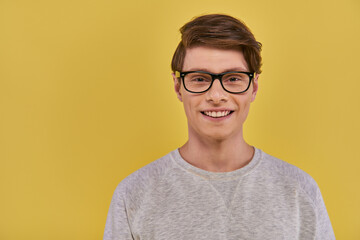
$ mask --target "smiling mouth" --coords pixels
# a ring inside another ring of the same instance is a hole
[[[204,115],[214,118],[218,118],[225,117],[233,113],[235,111],[231,111],[228,110],[224,111],[202,111],[201,113]]]

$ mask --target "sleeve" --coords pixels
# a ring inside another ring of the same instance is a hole
[[[334,232],[327,212],[321,193],[319,188],[318,187],[317,194],[317,200],[316,198],[317,204],[317,213],[316,211],[317,217],[316,236],[315,240],[334,240],[335,238]]]
[[[128,217],[126,209],[125,200],[124,202],[123,192],[119,186],[115,191],[112,199],[106,221],[104,235],[103,240],[132,240],[134,239],[132,235]]]

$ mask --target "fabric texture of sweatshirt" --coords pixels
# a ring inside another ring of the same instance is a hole
[[[121,182],[116,189],[113,196],[107,218],[104,235],[104,240],[176,240],[180,239],[193,240],[258,240],[275,240],[279,239],[290,240],[296,239],[309,240],[325,240],[336,239],[319,189],[315,181],[308,174],[296,167],[265,153],[256,147],[253,158],[248,165],[231,172],[209,172],[196,167],[185,161],[181,156],[178,149],[136,171]]]

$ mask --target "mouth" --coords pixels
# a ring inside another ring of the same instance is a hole
[[[201,111],[202,114],[209,117],[216,118],[220,118],[225,117],[231,115],[234,111],[229,110],[226,110],[222,111]]]

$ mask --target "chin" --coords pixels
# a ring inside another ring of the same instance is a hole
[[[226,133],[223,131],[220,132],[216,131],[218,132],[208,133],[206,134],[206,138],[210,140],[217,141],[223,141],[230,138],[232,134],[228,133]]]

